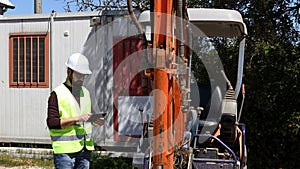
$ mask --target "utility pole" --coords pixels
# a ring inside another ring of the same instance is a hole
[[[37,14],[41,14],[42,12],[42,0],[34,0],[34,13]]]

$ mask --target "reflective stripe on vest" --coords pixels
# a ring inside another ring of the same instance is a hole
[[[54,141],[67,141],[80,140],[84,140],[85,137],[85,139],[89,139],[91,138],[91,134],[86,134],[88,135],[79,135],[73,136],[75,135],[71,136],[51,136],[51,140]]]
[[[62,129],[49,129],[52,143],[52,147],[55,154],[72,153],[80,151],[83,147],[85,145],[88,150],[94,150],[94,145],[92,137],[91,139],[92,127],[91,123],[85,123],[82,125],[72,125]],[[59,113],[61,119],[75,117],[82,114],[91,113],[91,102],[89,93],[86,88],[82,87],[82,91],[80,97],[80,107],[79,105],[74,97],[68,88],[62,83],[61,85],[54,89],[57,96]]]

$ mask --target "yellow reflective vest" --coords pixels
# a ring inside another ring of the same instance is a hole
[[[62,129],[51,129],[49,130],[51,138],[52,147],[55,154],[72,153],[78,152],[83,149],[84,145],[88,150],[94,150],[94,143],[91,137],[92,131],[92,127],[91,123],[83,123],[81,124],[75,124]],[[57,96],[58,103],[59,115],[61,119],[75,117],[82,114],[91,113],[91,104],[90,95],[87,89],[83,87],[80,94],[80,107],[79,105],[74,97],[68,88],[63,84],[62,84],[54,89]]]

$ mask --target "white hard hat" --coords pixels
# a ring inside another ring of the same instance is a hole
[[[78,72],[82,74],[92,74],[91,70],[89,68],[89,62],[87,58],[83,55],[80,53],[75,53],[71,55],[66,62],[65,65],[71,69]]]

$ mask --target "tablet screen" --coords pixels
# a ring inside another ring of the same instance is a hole
[[[89,122],[94,122],[98,119],[102,117],[103,119],[103,114],[92,114],[88,120],[86,121]]]

